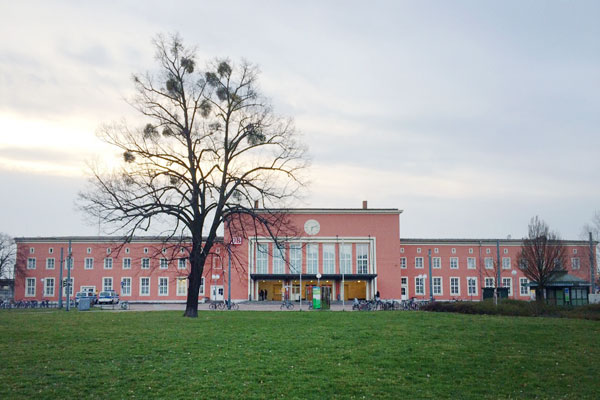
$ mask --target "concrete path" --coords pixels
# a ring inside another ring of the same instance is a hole
[[[185,311],[185,304],[157,304],[135,303],[129,303],[129,311],[165,311],[170,310],[181,311]],[[239,303],[239,311],[280,311],[280,302],[263,301],[259,302],[245,302]],[[352,302],[346,302],[344,308],[341,302],[333,302],[331,305],[331,311],[352,311]],[[209,303],[199,304],[198,309],[200,311],[209,311]],[[294,302],[294,309],[288,311],[297,311],[301,308],[299,302]],[[308,303],[303,300],[302,305],[302,311],[308,311]],[[118,305],[116,305],[114,311],[122,311]]]

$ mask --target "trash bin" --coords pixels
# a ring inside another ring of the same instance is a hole
[[[78,304],[78,310],[81,311],[88,311],[90,308],[91,299],[89,298],[80,298]]]

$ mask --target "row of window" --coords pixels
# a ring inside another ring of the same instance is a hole
[[[94,258],[84,258],[84,270],[90,270],[94,269]],[[107,270],[113,269],[113,258],[108,257],[103,259],[103,268]],[[142,258],[140,261],[140,269],[150,269],[151,263],[151,258]],[[52,270],[55,269],[56,262],[55,258],[46,258],[46,269]],[[27,261],[27,269],[33,270],[37,268],[36,258],[30,257]],[[132,265],[132,259],[127,257],[122,259],[122,269],[131,269]],[[159,258],[159,269],[168,269],[170,260],[166,258]],[[187,268],[187,258],[179,258],[177,261],[177,269],[183,269]],[[75,264],[73,258],[65,260],[65,269],[71,268]]]
[[[466,279],[468,296],[478,296],[478,281],[477,277],[467,277]],[[443,295],[443,277],[432,277],[432,291],[434,296],[438,296]],[[450,296],[460,296],[461,292],[460,281],[460,277],[450,277]],[[415,295],[425,295],[425,278],[421,276],[417,276],[415,279]],[[522,296],[530,296],[529,282],[528,278],[519,278],[520,294]],[[512,296],[512,277],[504,277],[502,280],[502,287],[509,288],[509,296]],[[495,282],[494,278],[485,277],[485,288],[494,287]]]
[[[305,244],[306,264],[306,269],[303,270],[303,244],[289,244],[289,250],[284,246],[278,247],[273,245],[272,264],[272,274],[282,274],[286,273],[286,265],[288,265],[288,272],[294,274],[301,273],[312,274],[316,274],[320,272],[324,274],[332,274],[336,273],[336,255],[335,244],[322,244],[322,258],[319,257],[319,244]],[[352,244],[339,244],[339,273],[348,274],[353,274]],[[356,274],[367,274],[369,269],[369,244],[356,244]],[[265,243],[258,243],[256,247],[256,273],[267,274],[269,262],[269,246]]]
[[[29,253],[31,254],[35,254],[35,250],[34,246],[29,248]],[[92,252],[92,248],[87,246],[86,250],[86,254],[91,254]],[[145,254],[149,254],[149,250],[148,246],[143,248],[143,253]],[[47,249],[49,254],[54,254],[54,249],[55,248],[51,247]],[[182,254],[186,253],[186,249],[182,247],[178,250]],[[108,255],[112,253],[112,249],[110,248],[106,248],[106,254]],[[125,254],[130,254],[130,248],[126,247],[128,248],[125,248]],[[162,248],[161,252],[165,254],[167,253],[167,249],[166,248]],[[218,249],[217,251],[216,250],[217,254],[219,253]]]
[[[43,297],[51,297],[55,296],[55,290],[57,283],[54,277],[43,278]],[[139,277],[139,296],[150,296],[151,290],[151,277]],[[169,278],[165,277],[158,277],[157,286],[158,292],[158,296],[169,296]],[[121,285],[120,296],[132,296],[132,278],[124,276],[121,280]],[[175,279],[176,283],[176,296],[187,296],[187,278],[179,277]],[[26,278],[26,286],[25,297],[36,297],[36,278]],[[104,277],[102,280],[102,291],[115,290],[112,277]],[[74,278],[70,278],[71,282],[69,289],[69,295],[73,296]],[[199,295],[204,295],[204,277],[202,277]],[[94,286],[82,286],[80,291],[95,290]],[[63,287],[63,296],[67,296],[67,287]]]
[[[432,269],[442,269],[442,257],[432,257]],[[459,257],[449,257],[449,265],[450,269],[459,269]],[[467,257],[467,269],[477,269],[477,259],[474,257]],[[415,257],[414,268],[419,269],[424,269],[424,257]],[[494,269],[494,258],[490,257],[484,257],[485,269]],[[502,257],[502,269],[511,269],[512,265],[510,257]],[[574,270],[580,269],[580,258],[571,258],[571,268]],[[406,269],[407,267],[407,257],[401,257],[400,260],[401,268]]]

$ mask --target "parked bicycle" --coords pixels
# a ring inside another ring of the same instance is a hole
[[[281,305],[280,308],[280,310],[283,310],[284,308],[288,310],[293,310],[294,308],[294,304],[289,300],[284,300]]]

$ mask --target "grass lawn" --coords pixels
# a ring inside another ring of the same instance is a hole
[[[84,312],[3,310],[0,314],[0,399],[31,398],[194,398],[198,399],[285,398],[478,398],[598,398],[600,394],[600,322],[595,321],[549,318],[531,318],[412,312],[202,312],[197,319],[182,318],[182,312]]]

